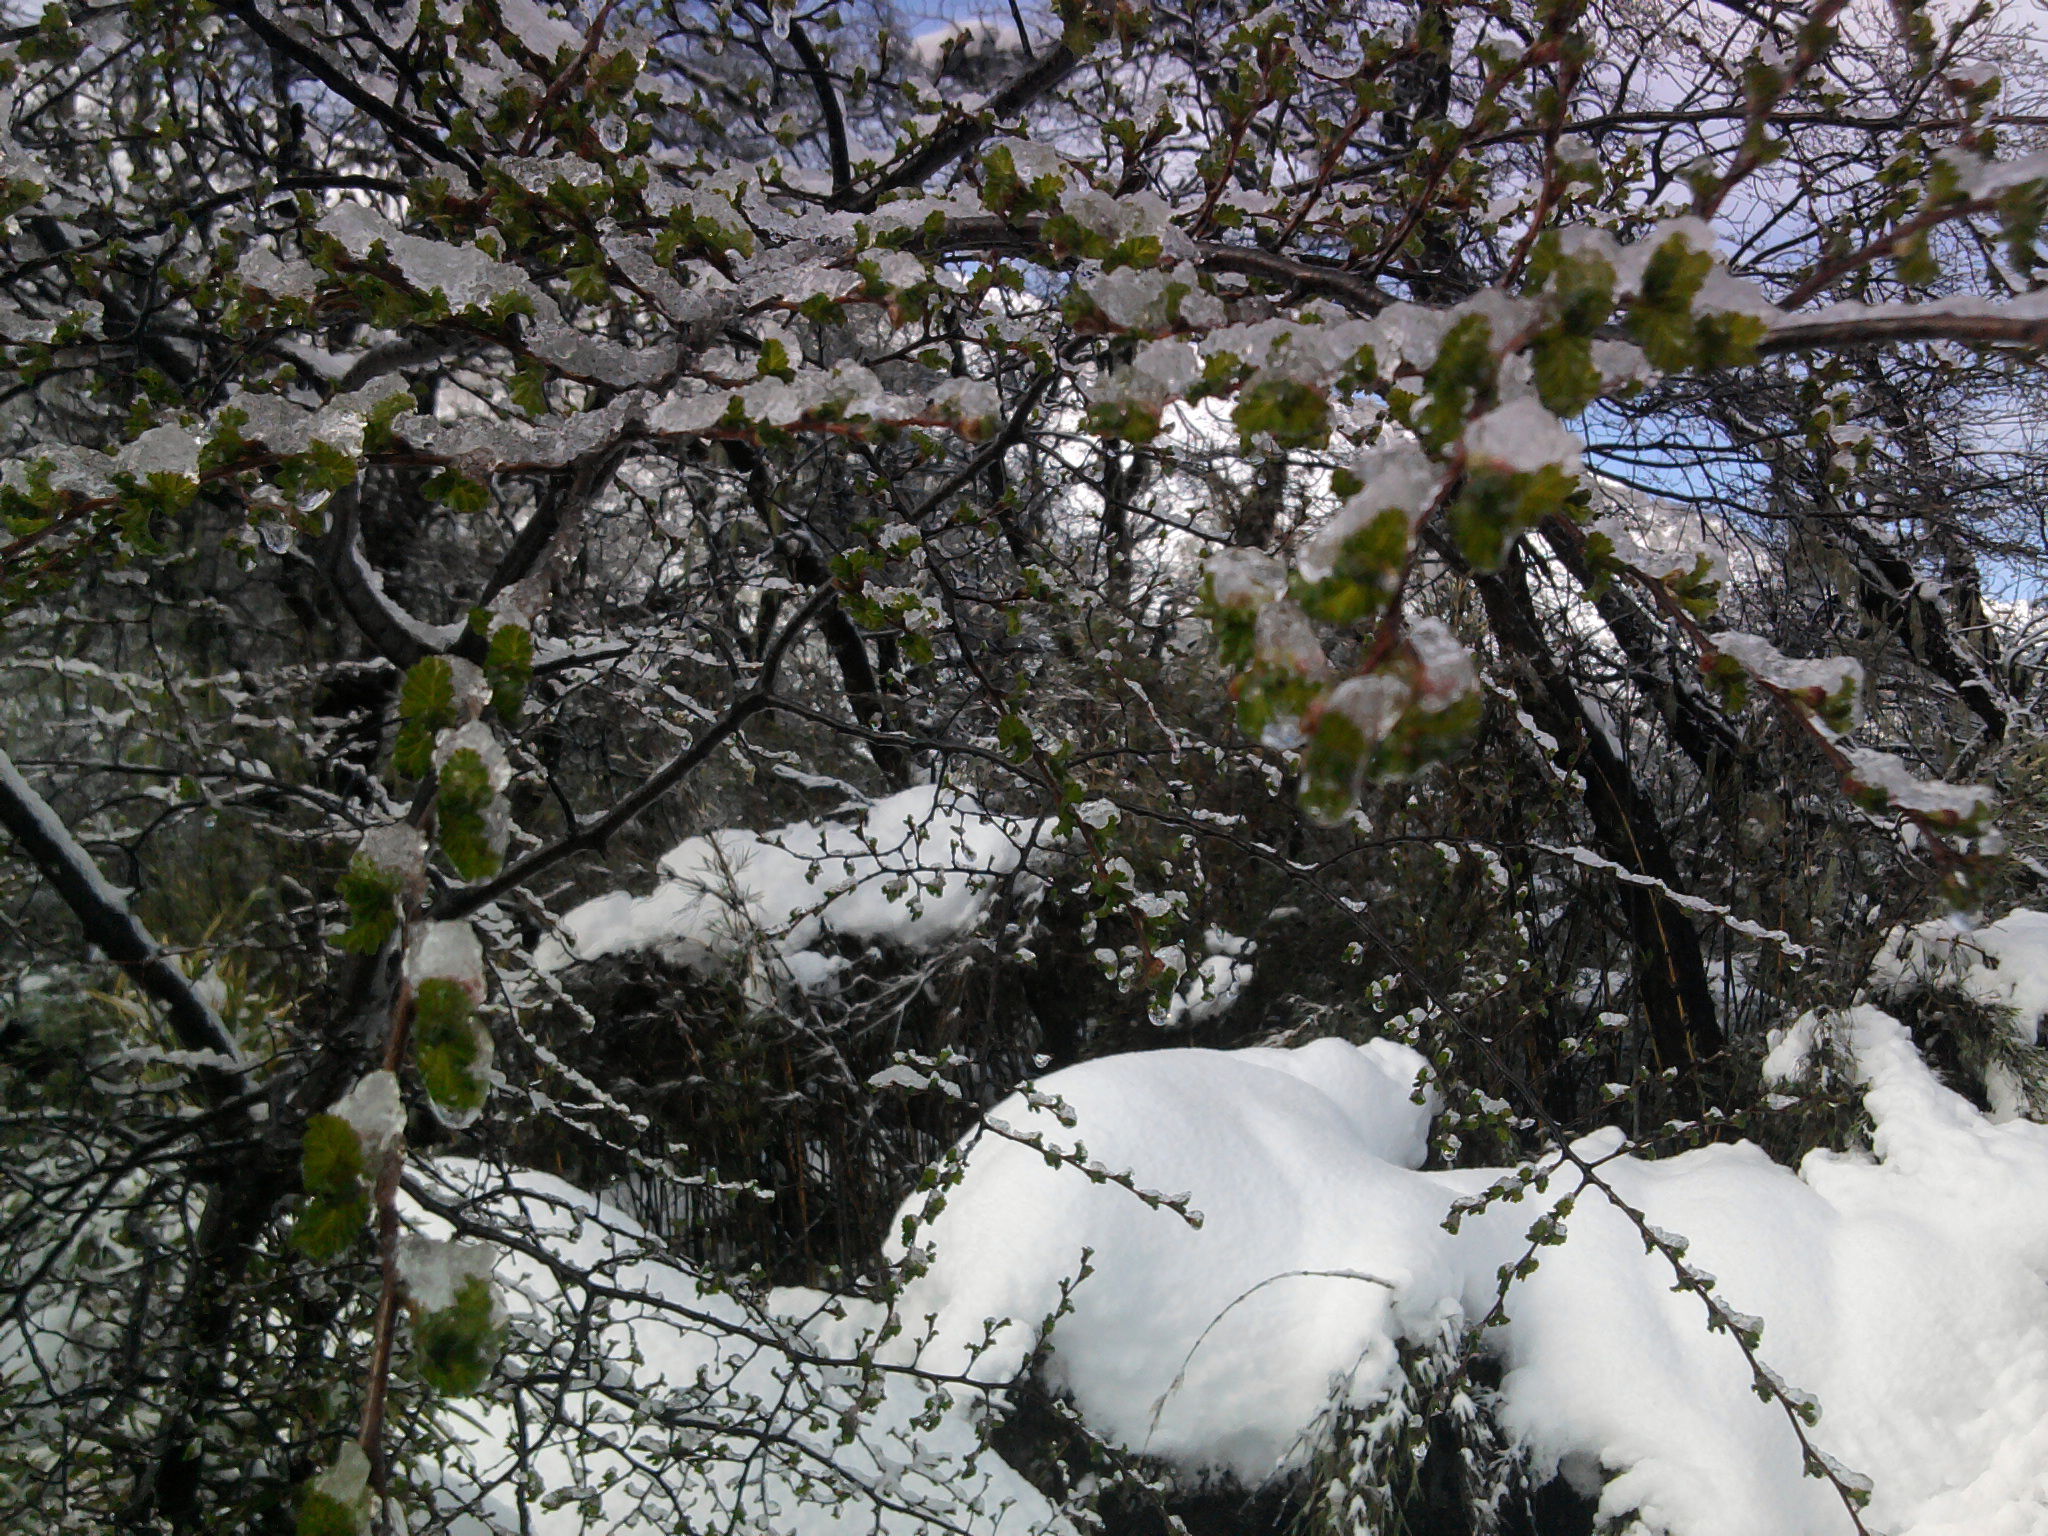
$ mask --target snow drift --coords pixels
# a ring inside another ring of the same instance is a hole
[[[749,1305],[665,1256],[659,1241],[613,1205],[544,1173],[501,1174],[463,1158],[435,1162],[435,1197],[461,1207],[465,1218],[524,1232],[530,1245],[497,1254],[495,1280],[519,1346],[500,1373],[514,1379],[537,1367],[524,1416],[489,1398],[459,1405],[443,1421],[451,1436],[423,1490],[461,1536],[516,1530],[532,1536],[621,1536],[730,1529],[797,1536],[870,1536],[968,1526],[978,1532],[1072,1532],[1036,1490],[985,1449],[964,1404],[948,1404],[914,1376],[873,1372],[862,1362],[884,1320],[876,1304],[788,1287]],[[413,1206],[410,1222],[430,1239],[450,1236],[450,1224]]]
[[[1628,1217],[1568,1165],[1520,1203],[1498,1202],[1446,1232],[1450,1205],[1493,1184],[1496,1171],[1420,1172],[1428,1106],[1415,1100],[1420,1058],[1401,1045],[1321,1042],[1291,1051],[1163,1051],[1103,1060],[1057,1074],[993,1112],[1008,1134],[982,1136],[938,1217],[917,1236],[931,1257],[900,1309],[936,1329],[924,1362],[998,1385],[1013,1378],[1040,1340],[1040,1322],[1067,1308],[1045,1336],[1047,1374],[1104,1437],[1196,1472],[1225,1470],[1253,1484],[1302,1461],[1316,1416],[1334,1397],[1366,1405],[1398,1384],[1396,1345],[1485,1317],[1539,1217],[1576,1191],[1563,1245],[1544,1248],[1486,1342],[1506,1366],[1497,1415],[1540,1475],[1564,1463],[1601,1472],[1600,1514],[1671,1536],[1813,1536],[1854,1530],[1837,1490],[1801,1471],[1805,1457],[1783,1403],[1759,1399],[1749,1363]],[[2048,1519],[2048,1126],[1990,1120],[1936,1080],[1893,1018],[1862,1008],[1800,1021],[1773,1053],[1773,1070],[1792,1076],[1826,1035],[1854,1062],[1874,1131],[1869,1155],[1811,1154],[1795,1174],[1750,1145],[1718,1146],[1655,1161],[1628,1156],[1617,1131],[1586,1138],[1575,1149],[1653,1227],[1687,1243],[1686,1263],[1715,1276],[1725,1306],[1763,1320],[1759,1357],[1789,1389],[1818,1399],[1815,1450],[1870,1478],[1869,1528],[1903,1536],[2039,1536]],[[1190,1196],[1200,1227],[1077,1164]],[[986,1349],[987,1319],[1008,1319]]]
[[[583,903],[564,916],[559,937],[545,940],[535,953],[535,965],[546,971],[620,952],[650,950],[702,971],[760,942],[781,968],[783,979],[810,988],[829,986],[841,962],[817,947],[827,937],[889,942],[910,949],[929,947],[975,927],[1003,878],[1018,873],[1036,824],[986,813],[971,796],[927,784],[875,801],[852,820],[796,823],[763,833],[727,828],[687,839],[661,858],[658,886],[644,897],[614,891]]]

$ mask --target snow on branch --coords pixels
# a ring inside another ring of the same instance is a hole
[[[0,820],[78,920],[88,939],[133,979],[140,989],[159,1004],[183,1048],[201,1055],[197,1074],[216,1103],[246,1092],[241,1052],[228,1026],[190,978],[179,969],[133,913],[124,894],[107,881],[92,858],[37,791],[21,775],[5,752],[0,750]]]

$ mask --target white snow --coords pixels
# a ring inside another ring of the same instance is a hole
[[[1768,686],[1799,694],[1813,693],[1828,699],[1848,689],[1852,720],[1862,720],[1865,672],[1861,662],[1846,656],[1805,659],[1787,657],[1763,637],[1736,631],[1721,631],[1708,636],[1711,648],[1737,662],[1745,671]]]
[[[1259,551],[1231,546],[1211,554],[1204,564],[1215,602],[1221,607],[1240,607],[1257,608],[1284,595],[1286,588],[1286,569],[1279,561]]]
[[[1961,784],[1922,778],[1899,756],[1872,749],[1850,747],[1842,749],[1854,781],[1881,794],[1890,808],[1926,816],[1943,823],[1967,825],[1988,812],[1995,798],[1987,787]]]
[[[1376,450],[1359,458],[1353,469],[1363,484],[1306,546],[1298,562],[1302,575],[1311,580],[1324,580],[1333,572],[1346,540],[1390,509],[1406,514],[1411,523],[1418,522],[1440,491],[1443,472],[1410,437],[1390,435]]]
[[[925,69],[936,70],[949,54],[957,51],[969,57],[993,57],[1018,51],[1021,46],[1021,36],[1015,27],[983,19],[969,19],[922,30],[910,40],[910,52]],[[1014,145],[1020,141],[1005,141]]]
[[[434,755],[435,767],[444,768],[457,753],[474,752],[483,766],[490,786],[494,793],[502,794],[511,784],[512,768],[504,749],[489,726],[481,720],[471,720],[453,729],[443,732],[437,740]]]
[[[1706,561],[1706,579],[1726,584],[1738,576],[1749,579],[1759,574],[1759,562],[1722,517],[1698,513],[1640,493],[1616,482],[1595,477],[1592,484],[1601,506],[1612,509],[1588,526],[1588,532],[1603,535],[1613,546],[1613,559],[1654,581],[1689,576]]]
[[[364,1076],[328,1111],[346,1122],[356,1131],[365,1151],[375,1153],[395,1143],[404,1134],[406,1119],[397,1077],[391,1071],[377,1071]]]
[[[2013,1031],[2023,1042],[2035,1041],[2048,1008],[2048,913],[2018,907],[1996,921],[1974,926],[1951,916],[1897,929],[1889,936],[1872,969],[1872,984],[1882,994],[1907,993],[1933,985],[1953,985],[1980,1002],[2014,1010]]]
[[[525,274],[479,249],[403,233],[380,212],[364,204],[346,201],[336,203],[320,220],[319,230],[335,238],[354,260],[366,260],[380,242],[407,282],[422,293],[440,291],[453,311],[485,307],[502,295],[534,299],[539,296]]]
[[[472,925],[466,921],[445,921],[423,924],[414,939],[408,959],[408,979],[416,985],[425,979],[445,979],[455,981],[480,1000],[484,990],[484,960],[480,942]]]
[[[1236,958],[1231,953],[1214,953],[1200,961],[1170,999],[1162,1017],[1158,1021],[1163,1028],[1177,1028],[1206,1022],[1222,1016],[1234,1006],[1254,976],[1254,966],[1249,960]]]
[[[398,1272],[410,1300],[426,1312],[442,1312],[453,1306],[462,1287],[472,1280],[492,1282],[498,1255],[486,1244],[444,1240],[412,1233],[400,1240],[396,1258]],[[497,1320],[502,1321],[502,1302],[493,1305]]]
[[[116,467],[144,480],[159,473],[196,482],[199,472],[199,442],[188,430],[176,424],[165,424],[146,431],[122,449],[115,461]]]
[[[1872,966],[1871,989],[1881,999],[1909,996],[1932,988],[1952,987],[1978,1003],[2011,1010],[2007,1027],[2019,1047],[2043,1044],[2042,1024],[2048,1013],[2048,913],[2019,907],[1996,921],[1975,926],[1955,915],[1892,931]],[[2031,1089],[2012,1062],[1994,1057],[1983,1063],[1983,1086],[1993,1120],[2008,1120],[2023,1112],[2039,1090]]]
[[[708,970],[760,940],[798,986],[827,985],[837,969],[813,949],[827,935],[923,948],[956,936],[976,925],[1001,878],[1018,870],[1031,829],[1026,823],[988,813],[970,796],[928,784],[875,801],[855,821],[798,822],[763,834],[730,828],[687,839],[662,858],[660,884],[645,897],[614,891],[576,907],[562,919],[560,937],[544,941],[535,954],[543,971],[620,952],[655,950],[686,965]]]
[[[533,1249],[497,1252],[494,1277],[517,1342],[500,1375],[538,1354],[543,1369],[558,1370],[577,1341],[587,1346],[582,1369],[539,1387],[549,1411],[520,1423],[505,1404],[480,1398],[443,1417],[454,1441],[426,1473],[450,1506],[477,1500],[496,1528],[548,1536],[667,1536],[678,1530],[739,1530],[807,1536],[909,1536],[929,1530],[1072,1533],[1030,1485],[982,1447],[966,1404],[940,1403],[931,1423],[917,1424],[932,1398],[923,1380],[893,1372],[871,1377],[861,1366],[884,1319],[878,1305],[795,1289],[774,1291],[756,1306],[705,1284],[620,1211],[546,1174],[501,1175],[465,1160],[445,1158],[430,1167],[438,1197],[459,1199],[471,1215],[530,1235]],[[406,1249],[423,1284],[447,1267],[446,1223],[407,1203],[422,1236]],[[511,1482],[529,1467],[539,1481],[519,1503]],[[453,1530],[480,1533],[478,1520],[457,1515]]]
[[[1758,1399],[1744,1353],[1675,1282],[1671,1258],[1647,1251],[1642,1229],[1569,1166],[1551,1175],[1547,1190],[1467,1216],[1455,1236],[1440,1225],[1453,1200],[1486,1190],[1505,1170],[1418,1173],[1428,1112],[1411,1097],[1421,1059],[1403,1046],[1322,1041],[1293,1051],[1163,1051],[1105,1059],[1043,1079],[1034,1101],[1008,1101],[992,1114],[1012,1132],[975,1144],[942,1213],[916,1236],[936,1257],[901,1303],[913,1339],[927,1314],[937,1319],[926,1362],[1000,1385],[1020,1369],[1088,1249],[1093,1270],[1050,1333],[1046,1369],[1097,1433],[1195,1472],[1222,1469],[1254,1482],[1302,1459],[1302,1437],[1335,1391],[1368,1403],[1395,1383],[1395,1343],[1485,1316],[1533,1221],[1577,1190],[1564,1241],[1512,1290],[1488,1345],[1503,1358],[1500,1418],[1542,1473],[1563,1464],[1604,1479],[1600,1513],[1670,1536],[1830,1536],[1853,1529],[1834,1489],[1801,1473],[1802,1452],[1783,1406]],[[1774,1070],[1794,1074],[1820,1032],[1850,1051],[1874,1129],[1871,1153],[1811,1154],[1796,1173],[1741,1143],[1651,1161],[1626,1154],[1618,1131],[1587,1137],[1574,1150],[1700,1270],[1713,1274],[1730,1313],[1762,1319],[1762,1365],[1821,1405],[1815,1448],[1874,1482],[1868,1525],[1896,1536],[2039,1536],[2048,1519],[2048,1127],[2021,1120],[1996,1125],[1938,1083],[1889,1016],[1868,1008],[1802,1020],[1773,1055]],[[1185,1190],[1206,1219],[1199,1228],[1014,1138],[1040,1141],[1147,1186]],[[985,1318],[1012,1319],[977,1358]]]
[[[1530,473],[1555,464],[1571,475],[1581,468],[1581,442],[1538,402],[1526,397],[1510,401],[1477,418],[1466,428],[1463,439],[1467,458],[1477,464],[1492,465],[1511,472]]]
[[[1330,674],[1330,665],[1314,626],[1300,607],[1291,601],[1283,599],[1268,604],[1257,613],[1254,629],[1254,654],[1257,665],[1296,673],[1309,678],[1323,678]]]

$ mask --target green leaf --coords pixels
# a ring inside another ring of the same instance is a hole
[[[1766,321],[1755,315],[1732,312],[1714,312],[1699,317],[1696,328],[1698,366],[1708,369],[1749,365],[1757,360],[1759,347],[1770,329]]]
[[[1601,394],[1603,377],[1593,361],[1591,340],[1583,336],[1550,332],[1538,338],[1531,349],[1532,370],[1538,394],[1543,406],[1561,419],[1576,416]]]
[[[1257,434],[1266,433],[1281,447],[1324,447],[1329,440],[1329,405],[1323,392],[1304,383],[1287,379],[1270,379],[1249,387],[1240,396],[1233,412],[1233,421],[1246,445]]]
[[[364,1185],[365,1163],[360,1136],[348,1122],[333,1114],[320,1114],[309,1120],[302,1146],[302,1186],[309,1197],[292,1228],[291,1241],[307,1258],[320,1263],[331,1262],[351,1248],[368,1225],[369,1201]]]
[[[404,721],[395,736],[393,763],[395,770],[405,778],[419,778],[424,776],[432,769],[435,740],[435,732],[416,721]]]
[[[456,724],[453,669],[446,656],[430,656],[415,664],[408,672],[402,684],[399,707],[402,720],[419,722],[431,730],[442,729]]]
[[[439,977],[422,980],[415,991],[414,1037],[416,1058],[429,1096],[442,1107],[465,1115],[481,1107],[489,1090],[480,1067],[484,1049],[474,1017],[474,1001],[458,982]]]
[[[506,624],[491,632],[484,668],[486,679],[492,689],[492,708],[508,726],[517,722],[532,675],[533,646],[530,632],[522,626]]]
[[[337,892],[348,908],[350,923],[336,943],[345,952],[368,955],[379,953],[400,922],[399,899],[402,881],[397,873],[382,867],[358,854],[337,883]]]
[[[1691,308],[1714,263],[1710,253],[1695,250],[1682,234],[1673,234],[1657,247],[1645,264],[1639,293],[1627,312],[1627,329],[1653,366],[1663,372],[1681,371],[1695,365],[1699,355],[1699,339]]]
[[[1345,539],[1332,566],[1331,575],[1315,583],[1302,583],[1295,596],[1309,616],[1337,625],[1351,625],[1378,615],[1399,590],[1412,544],[1412,523],[1406,511],[1388,507]]]
[[[369,1485],[371,1469],[367,1456],[352,1439],[341,1444],[330,1467],[311,1482],[302,1495],[297,1525],[298,1536],[360,1536],[368,1529],[373,1496]]]
[[[341,1257],[353,1247],[367,1228],[370,1209],[367,1197],[358,1196],[346,1201],[317,1197],[308,1200],[294,1224],[290,1241],[305,1257],[316,1263],[329,1263]]]
[[[347,1121],[333,1114],[318,1114],[309,1120],[302,1144],[302,1185],[307,1193],[344,1199],[359,1192],[365,1169],[363,1149],[359,1134]]]
[[[464,879],[486,879],[500,867],[500,852],[492,833],[489,813],[495,797],[486,767],[478,753],[468,748],[454,752],[442,766],[438,782],[436,830],[440,851]]]
[[[520,365],[514,373],[509,392],[513,403],[528,416],[539,417],[548,414],[549,406],[546,394],[547,370],[537,363],[528,362]]]
[[[502,1350],[504,1330],[493,1325],[494,1305],[489,1281],[473,1274],[460,1282],[451,1306],[418,1316],[414,1326],[414,1359],[422,1380],[434,1391],[445,1396],[471,1396],[486,1384]]]
[[[1446,511],[1446,529],[1461,556],[1478,572],[1499,571],[1520,535],[1553,513],[1563,512],[1578,489],[1577,479],[1556,465],[1547,465],[1532,473],[1517,473],[1491,468],[1470,473],[1458,497]]]
[[[442,503],[454,512],[468,514],[481,513],[490,506],[490,492],[487,485],[467,477],[452,469],[444,469],[428,479],[421,488],[429,499]]]
[[[1011,713],[1003,716],[997,726],[997,744],[1003,754],[1011,760],[1020,764],[1030,761],[1035,748],[1035,740],[1029,724],[1019,715]]]
[[[1301,754],[1298,800],[1303,814],[1318,825],[1333,826],[1339,824],[1354,806],[1364,762],[1373,744],[1366,741],[1357,724],[1341,713],[1325,712]]]
[[[316,1489],[307,1491],[300,1505],[296,1526],[297,1536],[360,1536],[363,1526],[359,1510]]]
[[[401,689],[399,708],[401,723],[394,745],[394,768],[405,778],[421,778],[432,770],[436,734],[457,722],[452,664],[445,656],[429,656],[414,665],[407,674]]]
[[[1438,453],[1460,434],[1479,401],[1493,390],[1497,365],[1492,349],[1491,323],[1482,315],[1468,315],[1450,328],[1427,375],[1423,402],[1414,414],[1413,426],[1426,448]]]

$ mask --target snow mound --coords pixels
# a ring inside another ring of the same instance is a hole
[[[2018,907],[1997,921],[1973,927],[1948,917],[1892,931],[1872,968],[1872,985],[1881,993],[1904,994],[1939,985],[1953,985],[1978,1002],[2013,1009],[2015,1034],[2029,1044],[2038,1037],[2043,1016],[2048,1014],[2048,913]]]
[[[1329,1396],[1333,1374],[1368,1396],[1387,1385],[1402,1324],[1388,1317],[1398,1299],[1413,1297],[1426,1314],[1456,1292],[1456,1277],[1444,1266],[1443,1195],[1419,1173],[1428,1111],[1409,1100],[1416,1076],[1411,1053],[1387,1044],[1358,1049],[1334,1040],[1294,1050],[1162,1050],[1105,1059],[1050,1076],[1040,1085],[1063,1109],[1007,1101],[990,1116],[1014,1134],[1073,1149],[1169,1193],[1191,1191],[1201,1227],[1069,1166],[1050,1167],[1038,1148],[997,1135],[982,1139],[928,1237],[937,1258],[899,1303],[913,1336],[927,1313],[941,1323],[924,1365],[997,1383],[1015,1377],[1087,1249],[1096,1274],[1073,1291],[1074,1310],[1054,1327],[1053,1374],[1100,1434],[1188,1465],[1224,1467],[1255,1483],[1271,1472]],[[991,1350],[975,1354],[987,1318],[1008,1319]]]
[[[1977,1066],[1995,1119],[2009,1119],[2025,1111],[2030,1102],[2041,1108],[2043,1058],[2032,1053],[2048,1043],[2043,1023],[2048,1014],[2048,913],[2018,907],[1996,922],[1973,927],[1956,918],[1942,918],[1892,931],[1871,970],[1872,989],[1879,998],[1903,998],[1932,989],[1952,988],[1979,1004],[2009,1011],[2010,1044],[2019,1051],[1992,1052]]]
[[[1019,872],[1032,824],[987,813],[968,795],[923,785],[876,801],[855,821],[798,822],[766,833],[727,829],[687,839],[662,858],[660,884],[645,897],[615,891],[581,904],[563,917],[559,937],[544,940],[535,953],[535,965],[546,971],[616,953],[652,950],[699,970],[709,970],[761,939],[791,982],[811,988],[829,985],[840,965],[814,948],[827,935],[925,949],[975,927],[1003,878]]]
[[[1562,1245],[1543,1248],[1486,1342],[1505,1368],[1495,1413],[1540,1476],[1564,1463],[1600,1471],[1600,1514],[1667,1536],[1834,1536],[1855,1528],[1833,1487],[1801,1473],[1805,1456],[1783,1405],[1759,1399],[1745,1353],[1675,1281],[1671,1258],[1647,1249],[1643,1228],[1568,1164],[1517,1203],[1497,1202],[1446,1232],[1452,1201],[1482,1192],[1507,1170],[1419,1171],[1429,1110],[1414,1094],[1422,1059],[1402,1046],[1323,1041],[1291,1051],[1156,1051],[1069,1068],[997,1108],[936,1219],[914,1235],[931,1258],[899,1304],[914,1340],[932,1318],[925,1363],[997,1385],[1014,1378],[1044,1334],[1046,1373],[1100,1435],[1195,1473],[1223,1470],[1253,1484],[1302,1463],[1318,1414],[1336,1398],[1367,1407],[1398,1385],[1397,1340],[1423,1341],[1487,1315],[1534,1222],[1574,1195]],[[1711,1276],[1725,1308],[1762,1319],[1761,1362],[1822,1407],[1813,1446],[1874,1482],[1867,1525],[1895,1536],[2039,1536],[2048,1515],[2048,1126],[1991,1121],[1938,1082],[1890,1016],[1866,1008],[1803,1019],[1777,1047],[1772,1068],[1794,1075],[1824,1034],[1853,1059],[1874,1129],[1871,1154],[1809,1156],[1795,1173],[1744,1143],[1651,1160],[1629,1156],[1617,1131],[1575,1145],[1617,1196]],[[1191,1197],[1200,1228],[1076,1164]]]
[[[538,1367],[523,1421],[502,1401],[475,1399],[441,1418],[452,1437],[433,1470],[430,1495],[462,1536],[514,1530],[533,1536],[666,1536],[675,1531],[742,1530],[780,1536],[912,1536],[931,1530],[1073,1536],[1043,1498],[999,1459],[986,1454],[966,1410],[935,1399],[925,1382],[894,1372],[872,1379],[859,1365],[884,1317],[878,1305],[794,1288],[770,1291],[763,1306],[748,1306],[666,1257],[646,1231],[610,1204],[545,1173],[499,1173],[466,1159],[443,1158],[431,1166],[438,1194],[461,1201],[468,1216],[526,1234],[525,1250],[498,1249],[494,1277],[518,1344],[499,1371],[511,1379]],[[413,1207],[407,1216],[429,1239],[449,1236],[448,1224]],[[545,1379],[573,1358],[583,1362],[555,1387]]]

